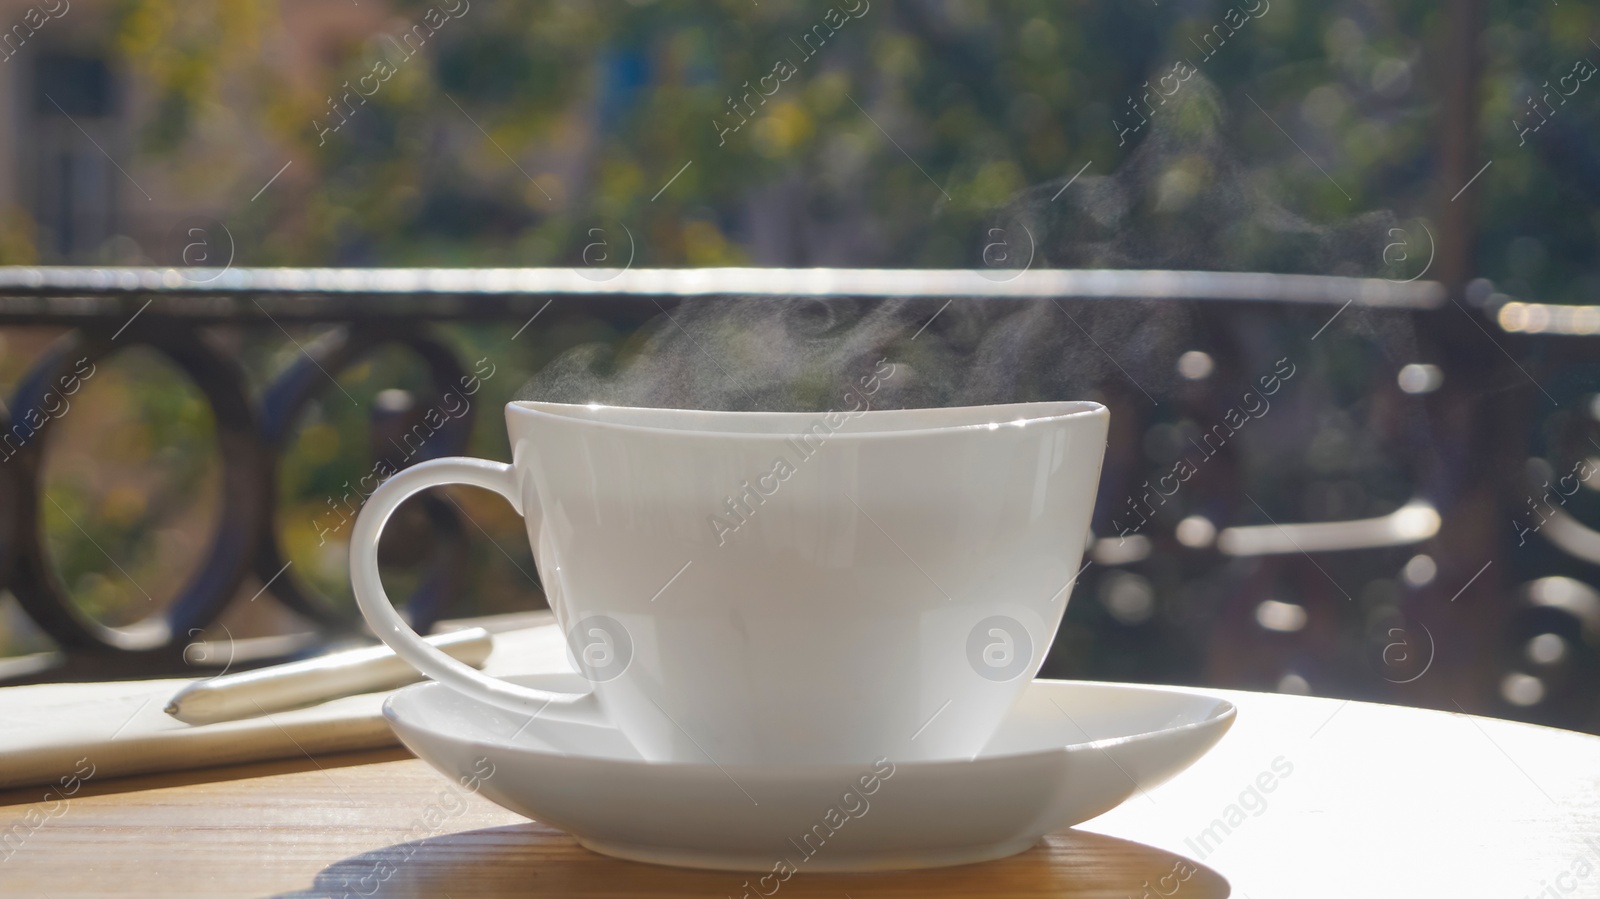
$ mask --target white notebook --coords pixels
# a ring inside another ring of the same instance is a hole
[[[159,680],[31,685],[0,689],[0,788],[87,780],[391,746],[399,744],[380,711],[389,691],[347,697],[308,708],[272,713],[267,716],[198,726],[184,724],[163,712],[168,700],[195,679],[176,678]],[[494,647],[483,670],[496,675],[572,671],[558,627],[550,624],[494,634]]]

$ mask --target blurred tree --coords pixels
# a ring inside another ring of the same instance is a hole
[[[1426,55],[1448,11],[1412,0],[1307,6],[1256,0],[1139,5],[1019,0],[1001,3],[860,0],[824,5],[639,3],[613,10],[550,2],[499,4],[398,2],[296,54],[303,30],[267,0],[200,6],[164,0],[121,0],[116,50],[155,97],[139,122],[146,154],[186,154],[210,140],[219,156],[231,149],[262,163],[248,178],[229,165],[194,168],[194,178],[258,183],[286,155],[299,165],[291,184],[237,210],[242,262],[296,264],[573,264],[597,227],[627,224],[640,265],[725,264],[979,266],[988,228],[1018,199],[1050,198],[1082,167],[1080,191],[1060,203],[1092,217],[1117,217],[1125,247],[1104,264],[1158,264],[1185,226],[1197,232],[1218,216],[1245,214],[1218,238],[1233,250],[1282,230],[1281,210],[1297,222],[1372,229],[1362,255],[1397,221],[1437,215],[1433,136],[1441,90]],[[1596,234],[1592,199],[1600,178],[1588,151],[1596,107],[1581,93],[1523,147],[1511,122],[1535,88],[1590,52],[1595,12],[1580,6],[1525,8],[1494,4],[1486,37],[1485,156],[1499,163],[1485,183],[1481,270],[1524,293],[1551,300],[1592,295]],[[1213,265],[1327,271],[1327,254],[1276,250],[1271,239],[1251,253],[1224,253]],[[1086,262],[1076,226],[1057,234],[1056,263]],[[1123,163],[1162,134],[1168,142],[1131,173]],[[1164,96],[1179,65],[1193,75],[1172,103]],[[225,109],[234,142],[204,132]],[[269,159],[244,145],[258,140],[282,151]],[[1210,124],[1172,122],[1184,108]]]

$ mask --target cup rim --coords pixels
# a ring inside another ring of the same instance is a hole
[[[801,425],[840,411],[804,412],[704,410],[635,406],[615,406],[599,403],[559,403],[525,400],[507,402],[507,412],[577,423],[608,430],[645,433],[728,438],[786,440],[808,433]],[[870,409],[850,414],[856,425],[831,430],[828,440],[875,438],[998,430],[1004,426],[1016,427],[1109,416],[1109,409],[1101,403],[1090,400],[1052,400],[1015,403],[897,409]],[[779,431],[719,430],[600,420],[570,413],[579,410],[605,409],[640,413],[693,416],[727,420],[749,417],[794,421],[796,429]],[[875,427],[862,420],[920,411],[936,411],[944,413],[978,412],[980,410],[997,410],[985,420],[956,424],[895,428]]]

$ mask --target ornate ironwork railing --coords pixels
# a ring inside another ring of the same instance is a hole
[[[275,525],[278,470],[302,408],[336,386],[332,376],[389,345],[410,349],[442,391],[468,372],[434,330],[442,322],[498,322],[508,329],[547,328],[578,314],[633,328],[688,297],[713,296],[896,298],[926,305],[930,326],[947,303],[1053,301],[1067,311],[1113,300],[1139,301],[1141,315],[1182,307],[1199,325],[1171,361],[1183,374],[1158,402],[1124,370],[1095,389],[1115,410],[1089,561],[1045,673],[1330,693],[1492,713],[1600,730],[1600,479],[1574,476],[1600,460],[1595,352],[1600,320],[1590,310],[1510,302],[1478,283],[1469,302],[1434,282],[1216,272],[1026,271],[1000,281],[973,271],[709,269],[605,272],[531,269],[100,269],[0,267],[0,326],[47,325],[70,328],[15,385],[0,424],[0,581],[62,653],[9,671],[10,681],[195,671],[183,654],[193,632],[218,620],[252,573],[285,605],[336,634],[356,625],[290,573]],[[221,520],[189,581],[146,621],[110,628],[74,603],[41,534],[41,468],[50,448],[49,394],[95,363],[135,345],[157,350],[193,381],[214,414],[223,481]],[[409,608],[421,625],[443,616],[461,583],[463,548],[474,538],[448,501],[425,499],[431,557]],[[264,389],[254,392],[238,360],[207,337],[215,329],[252,329],[289,340],[288,323],[337,326]],[[446,421],[420,458],[462,452],[473,419]],[[410,423],[379,408],[371,413],[375,435],[399,436]],[[1264,350],[1280,363],[1252,370]],[[1367,435],[1369,446],[1339,442],[1351,434]],[[1353,453],[1378,461],[1343,466]]]

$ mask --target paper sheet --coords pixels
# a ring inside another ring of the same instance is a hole
[[[194,679],[175,678],[161,680],[33,685],[0,689],[0,788],[69,782],[73,776],[85,780],[399,745],[380,711],[389,691],[346,697],[308,708],[272,713],[267,716],[198,726],[181,723],[163,711],[170,698]],[[498,675],[571,671],[559,629],[551,624],[494,634],[494,648],[483,670]]]

